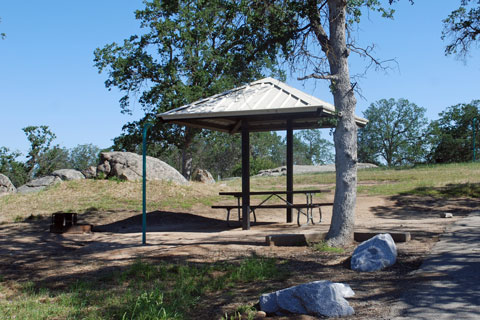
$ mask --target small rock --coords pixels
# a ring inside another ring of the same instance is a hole
[[[261,319],[266,318],[267,315],[266,312],[262,311],[257,311],[255,315],[254,316],[254,320],[258,320]]]
[[[196,169],[193,175],[193,180],[196,181],[208,184],[214,184],[215,182],[215,180],[209,171],[202,169]]]
[[[440,212],[440,217],[443,218],[453,218],[453,214],[451,213],[446,212],[442,212],[441,214]]]
[[[394,241],[390,234],[386,233],[387,234],[380,234],[368,240],[361,243],[354,251],[351,261],[351,269],[356,271],[367,272],[376,271],[392,265],[396,262],[397,252],[396,246]]]

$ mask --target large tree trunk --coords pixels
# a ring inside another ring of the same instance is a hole
[[[182,174],[187,180],[191,180],[192,170],[193,158],[189,148],[193,140],[195,134],[192,129],[191,129],[187,127],[185,130],[184,137],[184,142],[182,150]]]
[[[348,61],[349,50],[346,45],[346,0],[328,0],[329,14],[330,36],[329,42],[330,52],[327,52],[331,74],[336,76],[332,83],[334,102],[338,116],[338,121],[334,135],[334,139],[336,155],[336,186],[332,218],[327,238],[328,243],[333,246],[343,246],[352,242],[353,238],[354,220],[356,197],[357,175],[357,128],[354,117],[356,104],[356,100],[350,80]]]

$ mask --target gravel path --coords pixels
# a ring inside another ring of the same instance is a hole
[[[433,249],[416,274],[418,278],[416,285],[405,292],[401,300],[392,309],[393,320],[414,319],[435,319],[439,320],[462,319],[480,319],[480,250],[479,246],[480,240],[480,211],[458,221],[450,227]]]

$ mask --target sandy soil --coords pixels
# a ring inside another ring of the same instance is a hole
[[[399,255],[397,264],[383,271],[372,273],[355,273],[348,268],[348,258],[355,247],[354,243],[342,254],[315,252],[309,247],[267,247],[265,241],[265,235],[284,233],[301,233],[327,231],[331,215],[331,208],[325,208],[323,222],[319,225],[304,227],[285,223],[285,211],[259,210],[257,214],[259,222],[246,232],[237,227],[229,228],[225,222],[225,212],[201,206],[185,212],[152,211],[148,213],[147,246],[141,246],[141,215],[137,212],[92,212],[81,215],[78,222],[94,224],[96,232],[89,234],[52,234],[48,232],[49,219],[27,221],[19,223],[0,225],[0,270],[5,281],[23,281],[28,280],[47,283],[54,288],[76,279],[94,277],[126,266],[139,257],[156,261],[164,259],[186,262],[205,263],[222,260],[233,260],[243,256],[254,254],[278,257],[292,273],[287,281],[279,283],[259,283],[247,288],[237,288],[236,295],[205,297],[210,303],[203,303],[202,317],[218,318],[226,312],[232,312],[238,305],[258,302],[258,292],[267,287],[274,290],[314,280],[328,280],[348,283],[356,293],[356,297],[349,299],[357,314],[350,319],[385,319],[391,304],[411,282],[420,280],[410,278],[409,273],[419,267],[423,258],[448,224],[467,214],[480,204],[479,200],[465,199],[443,200],[410,196],[380,197],[359,196],[357,200],[356,219],[356,229],[363,230],[386,231],[391,230],[412,232],[412,241],[398,244]],[[439,212],[453,212],[454,219],[443,219],[439,217]],[[309,317],[292,317],[290,319],[309,319]]]

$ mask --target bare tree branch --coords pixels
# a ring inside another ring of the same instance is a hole
[[[303,77],[296,78],[300,81],[303,80],[312,79],[310,78],[318,79],[329,80],[334,81],[338,79],[338,77],[337,75],[327,74],[325,75],[314,73],[311,74]]]
[[[371,53],[374,49],[374,45],[370,46],[368,46],[365,48],[355,46],[352,42],[346,45],[350,50],[356,53],[362,57],[367,58],[370,60],[370,64],[367,66],[366,71],[373,65],[374,65],[376,70],[380,69],[385,71],[392,68],[391,67],[387,65],[392,62],[393,62],[398,65],[397,61],[395,59],[379,60],[372,55]]]

